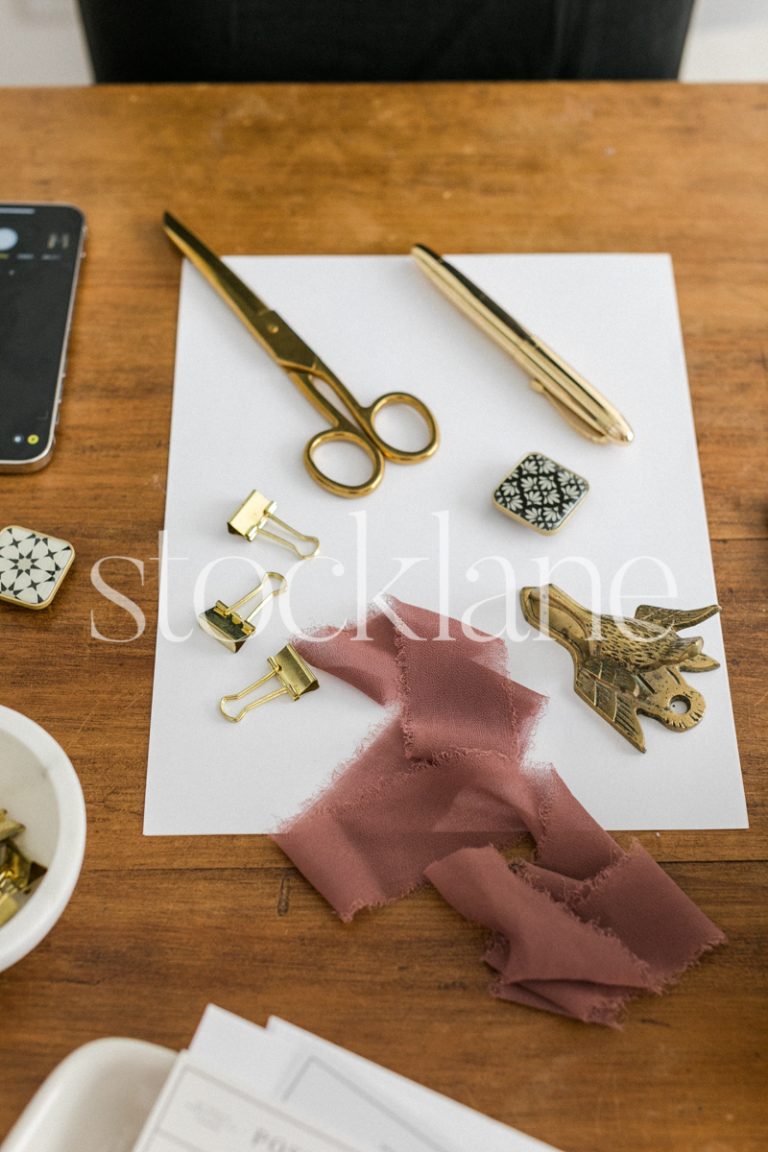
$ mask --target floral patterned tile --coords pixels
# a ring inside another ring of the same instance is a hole
[[[590,487],[584,478],[541,453],[528,453],[500,483],[493,494],[494,503],[503,513],[544,534],[552,534],[558,530],[587,494]]]
[[[58,591],[75,556],[73,545],[64,540],[15,525],[11,525],[0,530],[0,601],[5,601],[33,609],[42,609],[50,604]]]

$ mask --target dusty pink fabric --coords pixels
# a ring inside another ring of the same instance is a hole
[[[392,617],[381,612],[368,622],[369,640],[358,639],[353,627],[334,637],[329,628],[294,644],[310,663],[349,682],[392,711],[391,718],[310,808],[274,838],[294,863],[347,922],[362,908],[385,905],[428,879],[464,917],[491,930],[492,939],[484,958],[499,976],[492,990],[496,996],[586,1020],[615,1024],[627,999],[641,990],[657,992],[724,937],[637,844],[627,853],[586,813],[551,766],[528,765],[525,751],[544,698],[506,677],[506,648],[500,639],[467,637],[460,623],[392,599]],[[528,833],[536,847],[535,862],[520,861],[511,868],[496,848]]]

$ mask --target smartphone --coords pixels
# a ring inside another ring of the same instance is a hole
[[[80,210],[67,204],[0,204],[0,472],[34,471],[45,466],[51,458],[66,366],[66,352],[85,233],[85,218]]]

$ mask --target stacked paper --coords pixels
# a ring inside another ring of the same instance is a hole
[[[479,1147],[488,1152],[543,1152],[550,1147],[279,1019],[272,1017],[264,1029],[212,1005],[208,1007],[188,1051],[181,1054],[136,1146],[135,1152],[171,1152],[181,1146],[192,1152],[453,1152]]]

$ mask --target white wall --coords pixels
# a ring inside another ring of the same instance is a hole
[[[46,84],[73,85],[90,83],[92,77],[85,41],[80,25],[75,0],[0,0],[0,85],[31,85]],[[105,3],[130,3],[130,0],[104,0]]]
[[[695,6],[680,72],[680,79],[686,81],[768,81],[768,0],[696,0]]]

